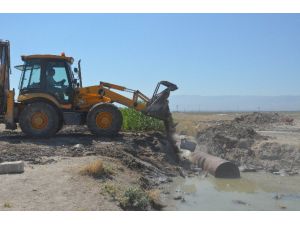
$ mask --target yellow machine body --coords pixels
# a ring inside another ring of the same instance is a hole
[[[112,103],[117,103],[121,105],[129,107],[141,112],[148,116],[154,117],[164,121],[170,124],[170,113],[168,103],[168,99],[170,92],[176,90],[178,86],[166,81],[162,81],[158,84],[151,99],[139,91],[131,89],[118,85],[105,82],[100,82],[100,84],[86,87],[82,87],[80,59],[78,65],[79,71],[76,67],[73,74],[71,66],[74,61],[72,57],[68,57],[64,54],[60,55],[33,55],[21,57],[25,64],[14,67],[22,71],[22,76],[20,82],[20,91],[16,103],[14,100],[15,91],[9,89],[10,59],[9,50],[9,41],[0,41],[1,54],[0,71],[0,122],[5,123],[7,128],[11,129],[15,129],[18,122],[23,132],[31,136],[44,137],[52,136],[61,129],[63,125],[78,125],[87,124],[91,132],[97,135],[116,135],[121,128],[122,124],[122,115],[119,109]],[[67,78],[57,82],[53,77],[55,73],[61,71],[60,67],[64,69]],[[167,86],[162,92],[158,93],[160,85]],[[127,97],[121,92],[129,92],[133,97]],[[67,80],[68,85],[64,85]],[[49,84],[54,85],[49,88]],[[78,78],[75,78],[76,73]]]

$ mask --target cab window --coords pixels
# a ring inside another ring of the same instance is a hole
[[[37,89],[41,87],[41,79],[40,81],[41,73],[41,66],[39,62],[27,62],[23,68],[23,72],[22,81],[20,87],[21,90],[28,89]]]

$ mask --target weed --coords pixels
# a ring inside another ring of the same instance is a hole
[[[160,190],[156,189],[152,189],[152,190],[147,191],[147,196],[148,194],[149,201],[152,207],[153,208],[157,210],[161,210],[164,206],[165,207],[161,201]]]
[[[125,210],[146,210],[149,208],[150,204],[149,198],[146,192],[145,193],[142,189],[135,187],[129,187],[129,188],[125,190],[123,194],[119,200],[120,200],[120,206]]]
[[[3,206],[5,207],[3,208],[12,208],[12,206],[9,202],[5,202]]]
[[[114,174],[114,173],[113,169],[109,166],[105,166],[101,160],[97,160],[97,161],[91,163],[83,168],[80,172],[83,175],[93,176],[95,178],[104,178],[109,177]]]
[[[104,190],[114,199],[116,199],[118,191],[117,187],[115,185],[108,183],[106,185],[105,183]]]
[[[160,201],[160,191],[157,189],[154,189],[147,191],[148,197],[151,202],[155,202]]]

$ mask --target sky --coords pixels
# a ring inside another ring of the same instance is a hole
[[[138,89],[150,97],[157,83],[161,80],[167,80],[177,84],[179,88],[173,95],[196,95],[209,96],[238,95],[242,96],[251,95],[257,96],[300,95],[300,14],[0,14],[0,39],[11,40],[11,50],[12,66],[22,64],[20,55],[41,54],[59,54],[64,51],[67,56],[72,56],[77,60],[82,59],[83,86],[94,85],[102,81],[119,84],[134,89]],[[11,86],[17,89],[21,72],[13,68],[11,78]]]

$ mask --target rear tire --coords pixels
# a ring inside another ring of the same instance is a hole
[[[21,128],[22,131],[27,135],[33,137],[50,137],[54,135],[55,135],[58,130],[59,126],[59,118],[58,114],[56,110],[52,105],[42,102],[35,102],[37,103],[28,104],[23,110],[20,115],[19,120],[19,124]]]
[[[117,107],[112,104],[108,103],[101,103],[103,104],[98,104],[92,107],[89,111],[87,117],[87,125],[88,127],[92,133],[98,136],[116,136],[122,127],[123,119],[122,115],[120,111]]]

